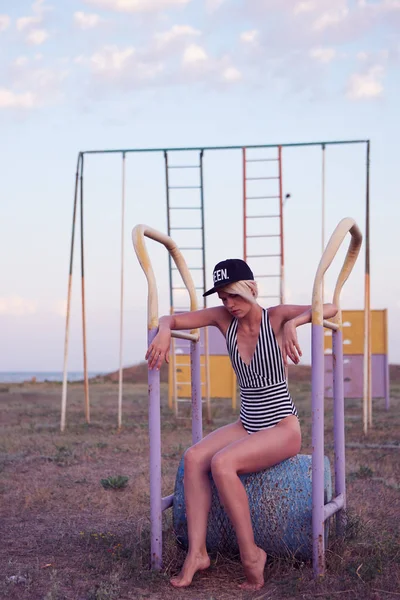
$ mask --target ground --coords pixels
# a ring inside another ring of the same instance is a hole
[[[252,593],[239,591],[238,585],[243,579],[241,564],[236,560],[220,556],[214,557],[209,571],[196,575],[192,587],[177,591],[169,585],[169,577],[179,571],[185,554],[175,543],[169,509],[164,515],[164,566],[160,574],[149,570],[149,489],[146,385],[127,383],[123,399],[123,429],[117,432],[117,384],[103,381],[91,385],[91,425],[85,425],[83,415],[83,388],[81,384],[68,385],[67,431],[59,432],[61,385],[30,383],[0,386],[1,419],[0,458],[0,598],[10,600],[119,600],[138,599],[229,600],[233,599],[276,600],[304,599],[385,600],[400,598],[400,460],[400,383],[397,377],[391,388],[391,409],[386,413],[383,400],[374,400],[374,427],[366,437],[362,431],[361,400],[346,400],[346,444],[348,496],[348,525],[344,542],[331,536],[327,558],[327,575],[319,581],[313,580],[311,564],[269,559],[266,569],[266,583],[262,590]],[[163,494],[172,493],[178,463],[185,449],[190,445],[191,428],[189,419],[177,419],[167,406],[167,386],[162,383],[162,412]],[[303,433],[303,453],[310,453],[310,385],[308,376],[290,380],[291,390],[301,417]],[[213,424],[205,425],[205,432],[235,419],[228,400],[213,401]],[[326,399],[326,450],[333,464],[332,400]],[[128,484],[120,489],[105,489],[100,480],[118,476],[128,476]]]

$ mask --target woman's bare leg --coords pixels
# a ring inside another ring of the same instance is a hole
[[[236,532],[241,559],[245,572],[246,580],[240,587],[244,589],[256,590],[261,588],[265,582],[263,573],[266,560],[266,553],[255,544],[247,495],[244,487],[238,476],[240,474],[259,471],[277,464],[299,452],[301,443],[301,437],[300,428],[296,417],[290,416],[280,422],[276,427],[260,431],[251,435],[235,441],[214,455],[211,466],[214,481],[217,487],[220,498]]]
[[[171,584],[176,587],[186,587],[190,584],[195,573],[208,567],[210,563],[206,548],[206,539],[208,516],[211,505],[211,487],[208,475],[211,467],[211,461],[214,455],[229,444],[248,436],[240,421],[234,423],[221,428],[211,433],[186,451],[184,461],[184,480],[185,502],[188,528],[189,550],[185,562],[179,575],[171,579]]]

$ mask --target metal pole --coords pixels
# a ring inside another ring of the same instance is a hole
[[[80,164],[83,156],[79,153],[78,157],[75,182],[73,209],[72,230],[71,238],[70,257],[68,283],[66,319],[65,334],[64,353],[63,376],[61,412],[61,417],[60,430],[64,432],[66,421],[67,389],[67,371],[68,357],[69,339],[70,317],[71,303],[72,285],[73,263],[74,248],[77,202]]]
[[[205,241],[205,225],[204,202],[204,189],[203,166],[203,157],[204,153],[202,149],[199,156],[200,176],[200,188],[201,212],[202,234],[202,252],[203,274],[203,290],[206,291],[206,264]],[[209,341],[208,330],[207,326],[204,330],[204,351],[205,373],[205,393],[207,416],[207,422],[212,423],[210,397],[210,374],[209,351]],[[203,307],[207,308],[207,297],[203,297]]]
[[[172,338],[170,352],[170,359],[168,397],[168,402],[170,410],[174,405],[176,416],[178,412],[177,408],[178,404],[178,395],[176,377],[176,363],[175,342]],[[169,185],[169,172],[168,155],[167,151],[164,151],[165,171],[166,198],[167,218],[167,234],[171,236],[170,204]],[[173,282],[172,265],[172,259],[170,254],[168,252],[169,278],[170,306],[170,315],[174,314]],[[171,370],[172,372],[172,381],[171,378]]]
[[[127,153],[148,152],[173,152],[211,150],[219,151],[224,150],[240,150],[245,147],[248,149],[260,149],[275,148],[279,145],[278,143],[273,143],[271,144],[240,145],[222,146],[185,147],[159,148],[134,148],[91,150],[82,151],[82,154],[102,154],[119,153],[123,152]],[[334,141],[320,141],[308,142],[286,143],[280,144],[280,145],[284,148],[295,147],[306,147],[321,146],[322,144],[331,145],[365,144],[368,140],[338,140]]]
[[[122,155],[122,189],[121,212],[121,269],[120,292],[120,336],[119,359],[119,381],[118,404],[118,428],[121,429],[122,425],[122,405],[123,383],[123,342],[124,292],[124,239],[125,217],[125,198],[126,186],[125,165],[126,167],[125,152]]]
[[[371,387],[371,335],[370,337],[371,325],[370,292],[370,247],[369,243],[370,229],[370,141],[367,142],[366,167],[366,225],[365,248],[365,284],[364,307],[364,379],[363,402],[363,420],[364,434],[367,434],[368,428],[372,426],[372,410]]]
[[[80,208],[81,242],[81,286],[82,308],[82,323],[83,345],[84,380],[85,410],[86,423],[90,424],[90,411],[89,388],[87,361],[87,346],[86,323],[85,294],[85,282],[84,259],[84,228],[83,205],[83,179],[84,161],[82,156],[80,176]]]
[[[196,342],[190,342],[191,379],[192,395],[192,443],[193,445],[202,439],[202,401],[201,384],[200,361],[200,341]]]
[[[246,148],[244,147],[242,148],[243,168],[243,253],[244,261],[248,260],[247,259],[247,218],[246,195]]]
[[[346,507],[346,490],[345,467],[345,430],[344,407],[344,376],[343,353],[343,345],[342,328],[336,331],[332,331],[332,349],[333,371],[333,389],[334,411],[334,437],[335,459],[335,496],[342,494],[344,501],[343,508],[337,513],[336,522],[337,536],[344,536],[346,521],[345,513]]]
[[[284,305],[285,299],[285,289],[284,280],[285,276],[284,263],[284,237],[283,214],[283,195],[282,172],[282,147],[278,146],[279,184],[279,193],[280,215],[280,269],[281,273],[280,280],[280,303]]]
[[[150,503],[151,525],[151,569],[160,570],[162,566],[162,507],[161,484],[161,426],[160,403],[160,371],[156,369],[149,370],[148,375],[149,397],[149,429],[150,451]],[[152,342],[159,328],[153,328],[148,331],[148,346]]]
[[[321,254],[323,254],[325,249],[325,144],[322,144],[322,179],[321,183],[322,191],[322,200],[321,221]],[[322,300],[324,303],[324,279],[322,282]]]
[[[322,325],[312,324],[312,442],[313,451],[312,456],[312,526],[313,548],[313,568],[315,577],[324,575],[325,569],[324,534],[324,366],[323,362],[324,354],[324,330]]]

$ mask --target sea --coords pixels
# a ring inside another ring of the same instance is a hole
[[[32,381],[34,377],[38,383],[47,381],[52,382],[62,382],[63,378],[63,371],[57,371],[45,372],[37,371],[16,371],[12,372],[0,372],[0,383],[20,383]],[[83,380],[84,372],[76,371],[72,371],[67,373],[67,378],[70,382]],[[102,373],[97,372],[89,372],[88,375],[90,379]]]

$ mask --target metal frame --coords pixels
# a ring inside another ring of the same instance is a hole
[[[313,567],[315,578],[325,574],[325,543],[324,534],[325,522],[337,512],[337,533],[343,536],[346,520],[345,435],[343,378],[342,325],[340,302],[341,291],[355,264],[361,247],[362,236],[354,220],[347,217],[340,222],[333,233],[321,258],[314,281],[312,300],[312,459],[312,531]],[[149,394],[150,481],[151,543],[151,564],[153,569],[160,570],[162,566],[162,512],[173,505],[173,495],[161,497],[161,428],[160,405],[160,381],[159,370],[148,370]],[[148,341],[150,345],[157,332],[158,320],[158,298],[154,274],[144,241],[145,236],[165,245],[181,274],[190,297],[192,311],[197,308],[196,290],[183,257],[171,238],[144,225],[137,225],[131,233],[135,251],[148,282]],[[335,462],[335,497],[325,505],[324,499],[324,327],[331,328],[333,337],[334,373],[334,440]],[[172,335],[191,339],[192,411],[192,439],[193,445],[202,438],[201,384],[200,371],[199,331],[195,330],[189,334],[172,331]],[[336,283],[333,300],[338,308],[338,315],[330,321],[323,320],[322,282],[325,273],[331,264],[348,232],[352,237],[346,257]]]
[[[371,363],[371,340],[370,287],[370,257],[369,236],[370,214],[370,141],[363,139],[326,141],[271,144],[186,147],[158,148],[139,148],[88,150],[79,152],[78,157],[73,207],[72,230],[68,283],[66,325],[65,334],[63,378],[61,412],[61,431],[65,430],[66,420],[67,390],[67,373],[70,315],[74,246],[78,195],[80,204],[81,256],[81,286],[84,370],[85,406],[86,422],[90,422],[89,387],[87,367],[86,327],[85,288],[84,265],[84,230],[83,207],[83,190],[84,156],[100,154],[120,154],[124,162],[126,154],[145,153],[156,153],[194,151],[233,150],[277,148],[294,148],[320,146],[323,150],[328,146],[365,144],[367,149],[366,158],[366,209],[365,268],[364,304],[365,318],[364,384],[363,407],[363,421],[365,434],[372,425]],[[122,378],[120,373],[120,386],[119,397],[121,396]],[[120,417],[117,422],[120,428]]]

